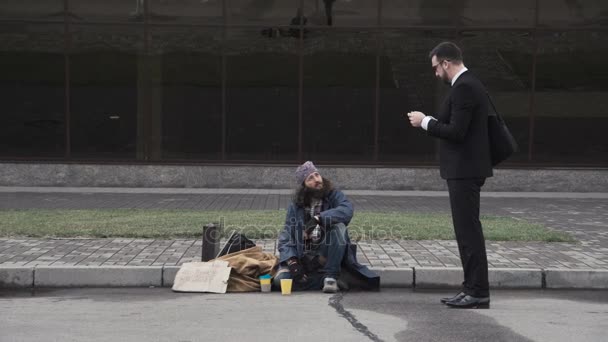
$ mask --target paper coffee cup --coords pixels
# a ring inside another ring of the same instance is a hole
[[[292,279],[281,279],[280,284],[281,282],[281,289],[282,295],[289,295],[291,294],[292,286]]]
[[[271,284],[262,284],[261,287],[261,292],[271,292]]]
[[[263,292],[270,292],[271,290],[271,279],[267,278],[260,278],[260,284],[262,293]]]

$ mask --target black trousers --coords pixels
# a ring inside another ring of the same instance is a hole
[[[481,188],[485,182],[485,178],[479,179],[447,179],[450,200],[453,224],[464,273],[463,292],[474,297],[489,297],[488,271],[488,267],[484,236],[481,223],[479,219],[480,205],[480,192]]]

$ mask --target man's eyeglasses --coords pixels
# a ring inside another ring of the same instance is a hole
[[[450,60],[441,60],[438,64],[432,65],[432,68],[433,72],[436,72],[437,67],[441,65],[444,61],[446,62],[450,62]]]

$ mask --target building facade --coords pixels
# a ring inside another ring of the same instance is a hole
[[[427,53],[438,43],[449,39],[462,47],[467,67],[480,77],[520,145],[520,151],[504,166],[521,167],[608,167],[608,40],[608,2],[600,0],[258,0],[3,0],[0,4],[0,84],[3,104],[0,131],[0,160],[4,162],[134,163],[171,164],[289,164],[307,160],[336,165],[431,166],[437,162],[437,145],[420,130],[410,127],[403,114],[416,109],[432,115],[448,88],[436,81]]]

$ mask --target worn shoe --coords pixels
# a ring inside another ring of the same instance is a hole
[[[477,309],[490,309],[490,297],[473,297],[469,295],[465,295],[462,299],[446,302],[446,305],[451,308],[457,308],[466,309],[470,308]]]
[[[337,293],[339,289],[338,286],[337,282],[335,278],[328,277],[324,279],[324,283],[323,290],[321,290],[325,293]]]
[[[463,292],[461,292],[456,295],[452,297],[448,297],[442,298],[440,300],[441,303],[445,304],[448,302],[454,301],[455,300],[459,300],[466,296],[467,295]]]

